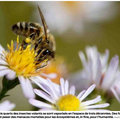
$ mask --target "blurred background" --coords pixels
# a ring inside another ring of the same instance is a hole
[[[65,74],[67,73],[69,74],[77,71],[81,69],[82,69],[81,61],[80,60],[78,56],[78,51],[83,50],[85,50],[85,47],[89,45],[92,46],[92,45],[96,45],[101,53],[105,51],[105,49],[109,49],[110,51],[110,58],[116,54],[120,55],[120,2],[107,2],[99,1],[101,2],[94,1],[96,2],[89,1],[91,2],[0,2],[0,44],[6,48],[6,43],[10,43],[11,39],[16,40],[16,36],[11,30],[11,26],[16,23],[21,21],[36,22],[41,24],[41,22],[39,14],[37,8],[37,4],[39,5],[42,11],[48,25],[50,32],[55,36],[56,44],[56,54],[58,58],[60,57],[64,58],[64,60],[57,62],[57,59],[54,61],[58,63],[58,70],[62,69],[59,66],[60,62],[66,65],[66,69]],[[22,111],[23,110],[27,111],[35,109],[28,103],[28,101],[23,95],[21,88],[21,86],[19,85],[8,93],[10,96],[3,99],[3,100],[7,99],[14,103],[16,103],[16,107],[14,110]],[[109,109],[114,110],[120,110],[120,104],[114,98],[114,101]],[[64,73],[60,73],[62,77]],[[21,42],[22,40],[24,38],[21,38]]]

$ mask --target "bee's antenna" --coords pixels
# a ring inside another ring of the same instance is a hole
[[[48,27],[46,23],[45,19],[39,6],[37,5],[41,19],[44,29],[45,34],[45,38],[48,43],[47,36],[47,31]]]

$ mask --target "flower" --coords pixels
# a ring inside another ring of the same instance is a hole
[[[91,23],[94,30],[95,26],[96,27],[95,25],[101,22],[108,21],[115,18],[118,13],[118,7],[114,2],[96,1],[92,1],[88,2],[84,1],[85,2],[75,1],[65,1],[60,2],[56,1],[58,2],[38,2],[38,3],[41,7],[46,19],[49,26],[52,30],[57,31],[57,33],[65,33],[66,35],[66,31],[70,31],[74,32],[74,31],[79,34],[82,33],[81,36],[86,30],[86,26],[91,29]],[[36,17],[38,18],[39,16],[37,15]],[[68,34],[70,35],[69,32]],[[85,33],[84,35],[86,35]]]
[[[93,105],[91,104],[95,104],[102,100],[100,96],[98,96],[94,99],[93,100],[83,101],[94,89],[95,87],[95,85],[91,85],[87,90],[84,90],[81,92],[76,96],[75,95],[75,86],[71,86],[69,89],[69,83],[66,79],[66,82],[62,77],[60,80],[60,85],[61,86],[57,85],[50,80],[47,80],[46,84],[38,84],[44,91],[36,89],[34,89],[34,92],[39,96],[48,101],[50,103],[45,103],[41,101],[39,101],[35,99],[29,99],[29,103],[36,107],[41,108],[41,112],[42,110],[47,111],[49,110],[54,111],[79,111],[92,110],[96,110],[98,108],[103,108],[109,106],[109,104],[108,103]]]
[[[96,84],[96,88],[97,90],[101,90],[104,94],[107,93],[109,94],[111,91],[112,89],[113,94],[116,96],[114,91],[113,93],[113,88],[115,88],[118,86],[118,82],[120,82],[120,72],[118,68],[119,66],[119,60],[117,55],[114,56],[111,60],[108,66],[109,51],[107,49],[106,51],[103,55],[98,52],[97,47],[93,46],[95,47],[87,47],[86,50],[87,59],[86,59],[84,54],[81,50],[79,53],[79,56],[82,62],[83,68],[83,70],[77,73],[77,79],[78,77],[80,82],[83,81],[82,84],[82,86],[86,88],[92,84]],[[109,97],[113,96],[111,95],[111,93]],[[78,84],[78,79],[77,82],[76,80],[77,84]],[[118,93],[117,91],[116,94]],[[86,83],[83,83],[84,82]],[[114,89],[115,90],[117,89]]]
[[[12,80],[16,77],[18,77],[20,83],[25,97],[30,98],[34,98],[35,96],[31,83],[32,82],[34,82],[34,77],[38,77],[36,79],[42,78],[40,77],[41,69],[37,69],[39,68],[45,64],[46,64],[46,61],[42,62],[38,64],[37,65],[35,59],[36,55],[36,52],[35,54],[34,49],[31,49],[31,45],[28,45],[26,49],[24,50],[21,49],[21,45],[19,48],[19,37],[17,37],[17,44],[15,49],[13,41],[11,41],[11,45],[8,44],[7,46],[9,50],[10,51],[5,51],[3,47],[0,44],[0,77],[6,75],[7,79]]]
[[[3,102],[0,104],[0,111],[9,111],[15,108],[15,104],[11,103],[7,100]]]

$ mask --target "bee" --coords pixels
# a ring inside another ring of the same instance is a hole
[[[54,58],[55,56],[56,45],[55,44],[54,36],[51,34],[50,33],[44,17],[39,6],[37,6],[38,8],[39,13],[43,26],[43,28],[39,23],[27,22],[19,22],[13,25],[11,28],[14,33],[21,36],[24,36],[25,38],[22,42],[21,47],[23,50],[26,49],[26,48],[28,44],[32,44],[34,47],[34,49],[37,54],[35,60],[37,65],[38,64],[42,62],[47,61],[45,65],[41,67],[43,67],[46,66],[48,61]],[[30,38],[31,39],[26,39],[26,38]]]

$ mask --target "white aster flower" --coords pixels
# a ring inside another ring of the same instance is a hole
[[[31,99],[30,98],[29,103],[37,107],[42,109],[39,110],[44,111],[77,111],[94,110],[103,110],[97,108],[104,108],[110,105],[108,103],[100,104],[95,104],[102,100],[100,96],[98,96],[94,99],[86,101],[84,101],[87,96],[94,90],[95,86],[94,84],[90,86],[87,90],[84,90],[81,92],[76,96],[75,93],[75,86],[73,86],[69,87],[69,83],[66,79],[66,82],[62,77],[60,80],[60,85],[61,86],[57,85],[50,80],[46,80],[48,81],[44,84],[42,82],[42,86],[41,84],[38,84],[44,91],[36,89],[34,89],[34,92],[39,96],[48,101],[50,103],[45,103],[41,101],[35,99]]]
[[[82,2],[78,1],[66,1],[58,2],[53,1],[55,2],[38,2],[37,4],[40,5],[44,14],[48,24],[50,28],[56,31],[57,29],[57,33],[63,33],[68,30],[74,31],[80,34],[81,33],[85,32],[86,25],[87,23],[87,27],[91,25],[90,24],[94,23],[98,23],[111,20],[111,19],[115,18],[115,17],[118,13],[118,6],[113,2],[97,1],[93,1],[85,2],[87,1]],[[37,18],[40,16],[36,16]],[[36,5],[36,3],[34,4]]]
[[[107,49],[106,51],[103,55],[98,52],[97,47],[93,46],[95,47],[87,47],[86,50],[86,54],[87,58],[86,60],[85,54],[81,51],[79,52],[79,56],[82,62],[83,68],[83,70],[78,74],[77,72],[77,78],[79,78],[79,82],[83,81],[82,84],[85,88],[91,85],[92,84],[96,84],[96,89],[101,90],[105,93],[108,93],[112,91],[116,98],[118,99],[118,97],[116,97],[120,92],[118,92],[116,91],[118,87],[117,88],[119,81],[120,83],[120,73],[118,68],[119,66],[119,60],[117,55],[114,56],[111,60],[108,66],[109,51]],[[78,80],[76,82],[78,85]],[[116,89],[113,89],[114,88]],[[120,100],[119,101],[120,103]]]
[[[9,111],[15,108],[15,104],[11,103],[7,100],[1,103],[0,104],[0,111]]]
[[[19,38],[17,38],[17,44],[15,49],[14,46],[13,41],[11,41],[11,45],[7,45],[9,50],[10,51],[6,51],[0,44],[0,77],[5,76],[8,78],[6,79],[12,80],[16,77],[18,77],[20,83],[25,97],[30,98],[34,98],[35,96],[34,91],[33,93],[33,88],[31,84],[31,82],[34,82],[34,78],[37,77],[36,79],[41,79],[41,77],[39,76],[41,72],[41,69],[36,69],[44,64],[44,62],[42,62],[38,64],[36,64],[35,59],[36,54],[33,49],[29,48],[31,47],[29,44],[25,50],[22,50],[20,46],[19,48]]]

